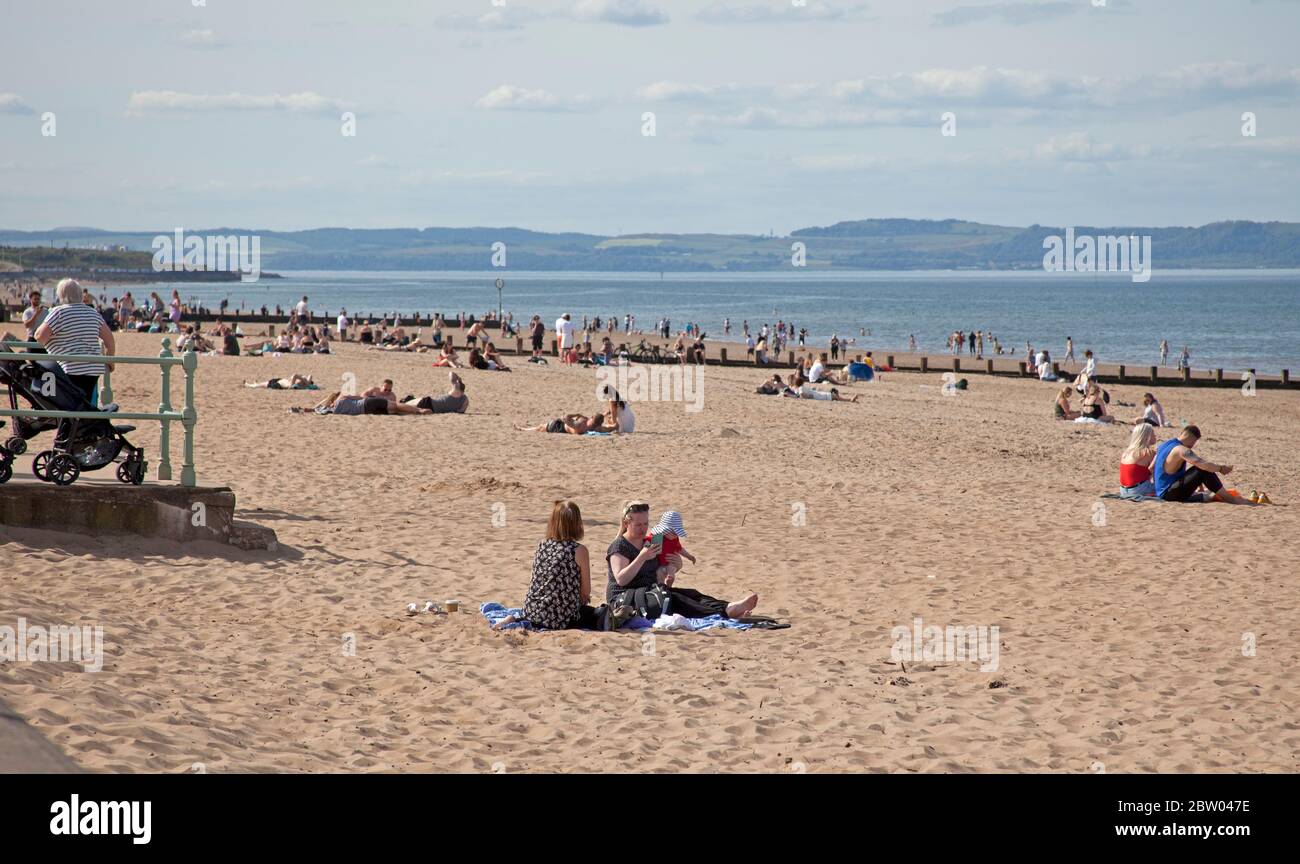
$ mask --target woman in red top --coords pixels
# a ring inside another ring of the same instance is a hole
[[[1120,465],[1120,481],[1123,488],[1122,494],[1128,497],[1146,497],[1154,495],[1154,486],[1152,482],[1152,464],[1156,451],[1156,437],[1154,428],[1149,424],[1144,423],[1133,428],[1129,444],[1122,455]]]

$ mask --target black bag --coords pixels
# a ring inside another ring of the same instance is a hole
[[[633,607],[639,616],[648,619],[654,619],[662,615],[670,614],[671,598],[670,592],[661,585],[656,584],[648,588],[627,589],[614,596],[609,603],[611,608],[623,605]]]

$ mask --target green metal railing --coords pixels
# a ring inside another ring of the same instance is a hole
[[[67,419],[150,420],[161,421],[160,458],[157,468],[157,480],[172,481],[172,468],[170,456],[170,422],[180,422],[183,427],[183,459],[180,483],[190,488],[196,485],[193,444],[197,415],[194,405],[194,380],[198,359],[192,349],[177,357],[170,349],[170,340],[164,337],[159,357],[141,357],[15,353],[0,350],[0,360],[82,362],[159,366],[161,375],[161,399],[158,412],[79,412],[24,409],[0,409],[0,417]],[[170,399],[171,368],[179,365],[185,373],[185,396],[183,409],[179,412],[174,410]],[[101,380],[100,405],[112,403],[111,374],[106,368]],[[38,342],[2,342],[0,348],[41,348]]]

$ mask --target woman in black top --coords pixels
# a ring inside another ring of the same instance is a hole
[[[607,550],[607,600],[612,601],[615,596],[628,589],[649,588],[656,584],[656,574],[660,567],[657,550],[645,541],[649,531],[649,504],[635,501],[624,506],[621,524],[622,532]],[[759,599],[757,594],[751,594],[743,600],[731,603],[711,597],[695,590],[666,585],[671,601],[668,611],[688,617],[705,617],[716,614],[731,618],[744,618],[755,608]],[[679,569],[682,565],[680,555],[669,555],[668,563]]]

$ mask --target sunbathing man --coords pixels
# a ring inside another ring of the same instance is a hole
[[[1185,426],[1177,437],[1163,442],[1157,447],[1152,467],[1156,495],[1167,501],[1185,502],[1212,501],[1250,505],[1254,503],[1242,497],[1227,494],[1219,477],[1229,475],[1234,470],[1232,465],[1213,463],[1198,456],[1192,449],[1202,436],[1196,425]],[[1204,486],[1206,493],[1198,492]]]
[[[367,397],[343,394],[337,391],[330,394],[313,408],[314,413],[321,415],[330,414],[353,416],[365,414],[392,415],[422,415],[435,413],[432,410],[387,399],[381,396]],[[304,409],[297,407],[289,409],[293,413],[304,413]]]
[[[360,394],[360,398],[383,398],[391,402],[396,402],[397,398],[393,390],[393,381],[390,379],[384,379],[381,385],[369,388]]]
[[[599,413],[591,417],[576,413],[567,415],[537,426],[516,426],[517,431],[559,433],[564,433],[576,435],[584,435],[589,432],[600,431],[604,423],[604,415]]]
[[[860,399],[860,394],[856,394],[850,399],[840,395],[838,388],[833,387],[828,391],[821,391],[809,384],[804,383],[796,390],[790,390],[782,395],[818,401],[856,402]]]
[[[304,376],[295,374],[288,378],[271,379],[264,382],[244,382],[245,388],[256,389],[261,388],[273,390],[310,390],[319,389],[311,376]]]
[[[447,395],[435,397],[425,396],[415,403],[416,408],[427,410],[427,413],[439,414],[450,413],[465,413],[468,403],[463,380],[454,372],[449,372],[449,378],[451,389]],[[410,401],[408,398],[402,405],[409,405]]]

